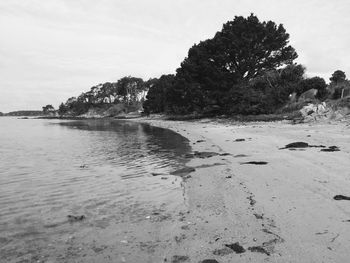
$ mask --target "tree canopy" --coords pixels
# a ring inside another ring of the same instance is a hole
[[[54,112],[55,110],[53,106],[49,104],[50,105],[47,105],[43,107],[42,108],[43,113],[46,114],[51,113],[49,112]]]
[[[130,76],[127,76],[120,79],[116,82],[108,82],[91,87],[89,91],[81,93],[78,97],[72,97],[68,99],[65,103],[61,103],[57,112],[61,115],[68,113],[71,115],[78,115],[86,113],[91,107],[110,106],[114,104],[122,103],[126,105],[131,105],[140,104],[144,101],[148,88],[144,80],[143,79]]]
[[[340,70],[336,70],[332,75],[330,78],[331,83],[337,84],[338,83],[342,82],[346,80],[346,77],[345,72],[344,72]]]
[[[217,65],[230,73],[234,75],[235,79],[240,80],[246,79],[248,80],[257,76],[262,72],[267,70],[274,69],[285,64],[290,64],[297,58],[297,54],[294,49],[288,44],[289,40],[289,35],[284,28],[282,24],[278,25],[271,21],[261,23],[255,15],[251,14],[249,17],[245,18],[241,16],[236,16],[235,19],[224,24],[222,30],[216,34],[213,40],[215,44],[215,53],[214,64],[217,60]]]
[[[227,93],[239,85],[246,83],[270,70],[275,70],[280,67],[285,65],[292,64],[293,60],[297,58],[297,54],[294,49],[289,44],[289,35],[281,24],[277,26],[273,21],[262,22],[254,15],[252,14],[246,18],[241,16],[236,16],[235,19],[224,24],[222,30],[216,33],[212,39],[205,40],[189,49],[188,55],[177,70],[174,86],[167,95],[171,98],[169,110],[178,113],[186,112],[201,111],[210,104],[223,109],[227,104]]]
[[[169,93],[169,89],[173,87],[175,76],[171,74],[167,75],[163,75],[158,79],[150,79],[150,80],[146,82],[146,84],[149,88],[148,95],[147,93],[145,104],[144,102],[143,107],[146,113],[158,113],[166,111],[169,98],[167,97]]]
[[[330,81],[329,89],[332,95],[332,96],[333,99],[337,99],[341,98],[343,89],[349,89],[350,87],[350,81],[348,80],[347,80],[345,72],[340,70],[336,70],[332,75],[330,78],[331,83]]]
[[[316,77],[309,78],[302,81],[299,86],[298,89],[298,95],[299,95],[306,91],[311,89],[315,89],[318,91],[317,96],[317,97],[321,99],[325,97],[327,94],[327,89],[326,91],[327,85],[324,79],[316,76]]]

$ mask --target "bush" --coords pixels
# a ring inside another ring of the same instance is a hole
[[[328,92],[326,88],[327,88],[327,85],[324,79],[319,77],[315,77],[311,78],[305,79],[300,82],[300,84],[297,89],[297,93],[299,96],[303,93],[307,91],[307,90],[314,89],[318,90],[318,92],[316,96],[319,99],[325,99],[329,93]]]

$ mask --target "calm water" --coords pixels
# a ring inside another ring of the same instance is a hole
[[[56,248],[64,247],[69,236],[91,229],[104,229],[112,223],[136,221],[140,217],[144,218],[150,210],[161,207],[165,210],[171,210],[182,202],[180,182],[169,175],[167,180],[163,180],[158,176],[152,176],[152,173],[168,173],[184,166],[185,162],[184,155],[190,151],[190,147],[185,138],[171,131],[141,124],[118,121],[83,121],[25,120],[5,117],[0,119],[0,262],[40,262],[41,258],[48,259],[54,252],[59,256],[63,253]],[[80,226],[66,222],[69,214],[86,216],[86,223]],[[59,261],[56,257],[53,262]]]

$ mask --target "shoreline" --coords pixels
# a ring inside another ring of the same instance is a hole
[[[98,258],[101,262],[204,262],[207,258],[222,263],[241,262],[346,262],[348,257],[350,210],[349,202],[337,198],[350,195],[349,159],[350,155],[350,120],[294,124],[287,121],[269,122],[240,122],[230,119],[206,119],[182,121],[164,120],[163,116],[155,116],[121,120],[131,122],[144,123],[174,131],[187,138],[192,148],[192,152],[186,156],[188,169],[184,169],[180,174],[168,173],[172,176],[180,176],[184,179],[178,181],[184,200],[178,207],[174,201],[175,209],[165,213],[161,207],[155,208],[136,222],[113,223],[107,228],[96,231],[92,229],[95,243],[104,248],[96,251],[84,250],[84,261],[91,262]],[[305,142],[312,147],[286,149],[285,146],[294,142]],[[80,242],[91,243],[91,235],[75,236],[80,249]],[[104,118],[97,120],[119,121],[114,118]],[[336,149],[333,146],[340,151],[321,151]]]
[[[348,248],[350,232],[347,221],[350,217],[350,205],[344,201],[337,201],[332,198],[337,194],[349,195],[350,181],[348,177],[350,146],[349,124],[345,122],[321,123],[292,125],[281,122],[269,123],[243,123],[234,125],[223,122],[219,123],[209,119],[194,121],[170,121],[142,118],[129,121],[141,122],[172,130],[189,139],[194,151],[214,153],[211,157],[194,157],[187,165],[196,169],[185,182],[185,188],[188,210],[183,221],[189,223],[174,232],[183,238],[167,251],[166,259],[171,260],[171,254],[190,261],[171,261],[174,262],[197,262],[206,259],[215,259],[219,262],[260,262],[264,261],[281,262],[321,262],[325,259],[329,262],[345,262],[348,257]],[[340,152],[323,152],[317,148],[296,149],[292,151],[288,149],[279,149],[290,143],[299,141],[307,142],[311,145],[339,146]],[[234,247],[238,244],[244,253],[236,253]],[[255,165],[247,162],[267,162],[262,165]]]
[[[205,119],[186,121],[164,120],[162,116],[154,116],[122,121],[147,124],[171,130],[187,138],[187,143],[193,148],[181,155],[187,167],[155,175],[149,170],[149,179],[166,183],[176,191],[163,196],[167,202],[156,199],[155,203],[130,201],[119,205],[124,209],[116,209],[117,213],[109,219],[103,215],[95,224],[87,218],[85,222],[77,223],[74,227],[83,227],[81,231],[65,233],[56,248],[42,257],[55,258],[59,262],[74,260],[78,262],[215,262],[225,263],[238,262],[346,262],[348,257],[350,210],[350,203],[342,198],[350,195],[349,163],[350,147],[350,121],[306,123],[295,125],[287,121],[271,122],[240,122],[230,119]],[[302,148],[289,148],[284,146],[294,142],[302,142]],[[109,117],[105,124],[110,125],[119,120]],[[175,137],[168,135],[165,140],[171,140]],[[151,190],[152,196],[158,196]],[[112,200],[112,195],[106,198]]]

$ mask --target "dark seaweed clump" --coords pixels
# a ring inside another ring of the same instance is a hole
[[[242,164],[246,164],[261,165],[265,165],[269,163],[265,161],[251,161],[247,162],[240,163]]]
[[[225,244],[225,246],[231,249],[238,254],[243,253],[246,251],[243,246],[240,245],[239,242],[235,242],[237,243],[229,244]]]

